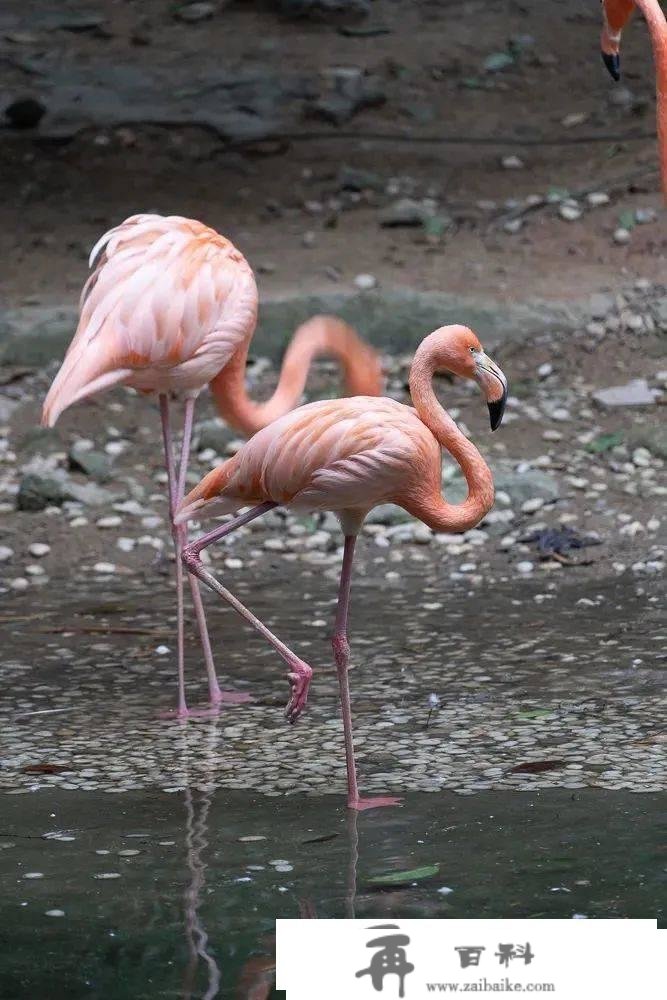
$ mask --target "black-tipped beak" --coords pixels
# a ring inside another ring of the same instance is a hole
[[[617,82],[621,79],[620,67],[620,56],[618,53],[614,54],[610,54],[603,51],[601,54],[603,62],[613,79]]]
[[[487,403],[488,407],[490,419],[490,426],[492,431],[495,431],[500,425],[502,421],[505,409],[507,397],[507,388],[505,388],[502,397],[498,400]]]

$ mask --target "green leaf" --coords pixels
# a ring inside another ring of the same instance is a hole
[[[552,714],[553,710],[551,709],[534,709],[536,710],[523,711],[518,713],[518,717],[524,719],[534,719],[543,717]]]
[[[386,875],[376,877],[370,880],[373,885],[399,885],[432,877],[438,874],[440,870],[440,864],[433,864],[420,867],[412,870],[399,872],[393,872]]]
[[[619,223],[621,227],[631,231],[634,227],[636,222],[634,210],[625,210],[619,214]]]
[[[586,450],[591,453],[598,454],[604,453],[623,443],[623,435],[619,432],[613,432],[599,435],[586,445]]]

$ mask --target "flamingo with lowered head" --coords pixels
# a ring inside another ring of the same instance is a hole
[[[620,80],[620,42],[623,29],[636,6],[640,9],[648,25],[654,55],[656,78],[657,125],[663,193],[667,201],[667,20],[658,0],[602,0],[603,12],[603,25],[601,41],[602,58],[614,80]]]
[[[183,569],[180,556],[185,532],[173,525],[173,514],[183,498],[196,397],[209,382],[222,415],[234,428],[250,434],[298,404],[314,354],[329,354],[341,360],[350,393],[380,394],[383,385],[378,356],[348,325],[333,317],[317,316],[299,327],[288,349],[276,391],[268,403],[256,404],[246,397],[244,373],[249,344],[257,323],[258,293],[253,272],[243,255],[229,240],[203,224],[180,216],[135,215],[102,236],[90,255],[91,274],[82,291],[78,328],[43,405],[42,424],[51,428],[69,405],[120,384],[159,396],[174,546],[176,553],[177,602],[178,718],[190,714],[186,704],[184,671]],[[207,669],[210,701],[214,708],[222,702],[247,700],[247,695],[221,691],[216,675],[198,582],[190,576],[189,580]],[[171,393],[185,398],[184,432],[178,470],[175,465],[169,410]]]
[[[486,356],[476,335],[467,327],[455,325],[437,329],[420,344],[411,367],[410,388],[414,408],[390,399],[362,396],[303,405],[261,430],[230,459],[209,473],[185,498],[175,518],[177,525],[203,514],[252,508],[186,546],[183,551],[184,566],[223,598],[274,647],[287,664],[291,693],[285,715],[293,723],[305,707],[313,669],[297,656],[206,570],[199,555],[206,547],[276,506],[309,511],[333,511],[339,518],[345,537],[333,646],[338,675],[345,740],[349,807],[357,810],[399,803],[393,797],[363,798],[359,796],[354,752],[348,671],[350,654],[347,631],[352,566],[356,539],[366,515],[377,504],[395,502],[437,532],[461,533],[477,525],[491,508],[495,497],[492,475],[482,456],[441,406],[432,387],[433,373],[444,370],[478,382],[488,402],[492,431],[501,423],[508,386],[502,371]],[[444,447],[459,464],[467,480],[468,494],[464,502],[453,506],[441,494],[441,460]]]

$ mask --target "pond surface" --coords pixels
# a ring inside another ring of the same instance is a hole
[[[401,809],[349,816],[336,798],[296,796],[277,799],[224,790],[187,788],[183,793],[131,792],[120,795],[59,791],[4,798],[0,851],[2,951],[0,990],[1,997],[100,998],[107,1000],[152,1000],[157,997],[259,998],[270,995],[274,917],[572,917],[577,914],[591,918],[665,916],[667,893],[664,796],[602,791],[485,792],[465,798],[451,793],[409,795]],[[377,877],[424,868],[423,877],[396,887],[373,883]]]
[[[396,587],[377,579],[369,562],[356,582],[352,618],[352,694],[362,793],[403,795],[403,808],[349,816],[344,807],[344,756],[330,644],[335,582],[325,573],[312,575],[296,597],[270,567],[261,581],[241,581],[234,589],[316,668],[308,709],[294,728],[283,721],[287,689],[280,660],[211,601],[210,629],[223,683],[252,695],[249,704],[226,707],[217,717],[180,723],[158,717],[174,700],[174,658],[157,649],[171,642],[173,607],[167,582],[151,586],[144,579],[49,588],[4,605],[0,687],[0,880],[0,998],[138,1000],[161,997],[267,1000],[272,987],[272,945],[275,917],[657,917],[664,923],[667,894],[664,642],[657,585],[628,578],[560,583],[502,581],[473,593],[465,584],[444,586],[434,573],[405,572]],[[205,696],[200,654],[191,635],[188,648],[189,692],[194,703]],[[422,871],[399,886],[373,880],[417,869]]]

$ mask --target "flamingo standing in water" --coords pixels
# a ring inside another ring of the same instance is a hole
[[[173,514],[183,499],[196,397],[209,382],[222,415],[235,428],[249,434],[285,413],[299,402],[313,355],[330,354],[342,361],[348,392],[378,394],[383,390],[378,356],[345,323],[332,317],[316,316],[298,329],[288,349],[276,391],[268,403],[256,404],[247,398],[244,386],[245,357],[257,322],[258,294],[253,272],[243,255],[229,240],[203,224],[180,216],[134,215],[101,237],[90,254],[91,274],[82,291],[77,331],[43,405],[42,424],[51,428],[67,406],[120,383],[159,396],[174,546],[176,553],[177,600],[178,718],[190,715],[185,698],[182,546],[185,532],[173,526]],[[247,696],[221,690],[217,680],[198,582],[190,576],[190,585],[207,668],[210,703],[215,709],[221,702],[247,700]],[[185,398],[184,433],[179,465],[175,467],[168,399],[173,392]]]
[[[603,26],[601,40],[602,58],[614,80],[620,80],[620,44],[622,31],[635,7],[640,9],[648,25],[653,49],[656,73],[657,126],[659,145],[663,194],[667,201],[667,21],[658,0],[603,0]]]
[[[302,405],[257,433],[236,455],[209,473],[185,498],[175,518],[177,525],[206,513],[232,511],[251,505],[251,509],[187,545],[183,552],[184,566],[223,598],[272,645],[287,664],[291,693],[285,714],[293,723],[306,705],[312,668],[297,656],[206,570],[199,555],[206,547],[278,505],[305,511],[333,511],[339,518],[345,537],[333,646],[339,681],[345,740],[349,807],[358,810],[400,802],[393,797],[361,798],[358,789],[353,740],[348,671],[350,654],[347,631],[352,566],[356,539],[366,515],[377,504],[394,502],[437,532],[461,533],[477,525],[493,505],[494,490],[491,472],[475,446],[468,440],[438,402],[431,382],[435,372],[443,370],[479,382],[488,402],[492,431],[501,423],[508,386],[502,371],[486,356],[475,333],[459,325],[439,328],[420,344],[411,367],[410,390],[415,409],[390,399],[364,396]],[[441,448],[445,448],[459,464],[468,482],[468,496],[462,504],[452,505],[441,496]]]

